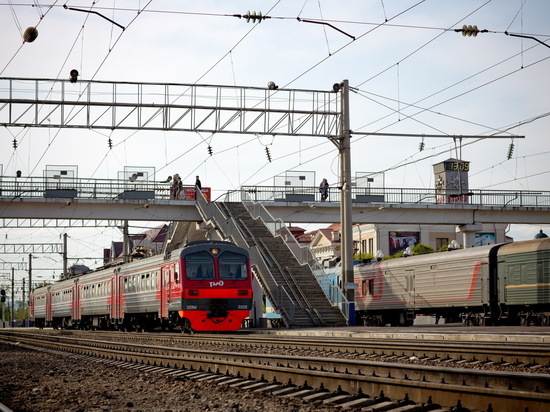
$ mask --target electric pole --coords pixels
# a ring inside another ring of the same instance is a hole
[[[344,80],[341,86],[341,110],[342,114],[341,131],[339,146],[340,162],[340,175],[341,205],[340,204],[341,230],[342,237],[341,239],[342,277],[344,293],[349,304],[349,312],[348,319],[350,326],[355,326],[355,289],[352,287],[354,283],[353,264],[353,227],[351,185],[351,140],[350,121],[349,98],[349,85],[348,80]]]

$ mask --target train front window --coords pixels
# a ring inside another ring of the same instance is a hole
[[[246,256],[232,252],[225,252],[220,255],[219,261],[219,270],[220,278],[226,280],[242,280],[247,279],[247,265]]]
[[[209,253],[205,252],[198,252],[185,256],[186,266],[186,275],[188,279],[193,280],[209,280],[214,279],[214,261],[212,257]]]

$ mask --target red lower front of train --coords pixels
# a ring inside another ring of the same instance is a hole
[[[187,327],[195,331],[233,331],[241,328],[243,320],[248,317],[252,306],[252,292],[250,288],[243,289],[237,288],[198,288],[196,289],[185,289],[183,293],[182,304],[182,310],[179,311],[179,315],[188,323]]]

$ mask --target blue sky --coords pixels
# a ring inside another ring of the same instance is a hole
[[[469,181],[471,189],[520,190],[549,190],[550,84],[547,80],[550,67],[550,49],[532,39],[507,36],[505,32],[531,36],[545,43],[549,40],[550,1],[542,0],[427,0],[297,1],[293,0],[267,1],[96,1],[93,10],[125,27],[125,31],[98,15],[63,9],[63,5],[88,10],[93,2],[86,0],[49,3],[39,8],[32,2],[14,0],[0,3],[0,77],[66,78],[74,67],[85,80],[192,83],[263,87],[271,80],[285,88],[327,90],[345,78],[358,91],[350,95],[351,129],[356,132],[408,133],[458,135],[511,136],[505,139],[463,140],[460,148],[450,139],[424,138],[425,148],[419,153],[419,137],[352,136],[352,173],[385,171],[386,187],[433,188],[432,165],[462,152],[462,159],[472,162]],[[337,181],[338,162],[335,147],[324,138],[284,137],[267,138],[232,135],[207,136],[196,133],[66,130],[0,129],[0,161],[6,176],[21,170],[26,175],[40,176],[47,165],[78,165],[79,177],[114,178],[126,166],[155,167],[160,177],[179,172],[185,183],[192,183],[196,174],[218,194],[244,185],[272,185],[274,177],[289,170],[315,172],[317,181],[326,176],[330,184]],[[97,254],[107,239],[98,231],[85,237],[73,253],[80,255]],[[467,23],[489,31],[467,38],[453,31]],[[518,239],[532,237],[540,228],[514,226],[509,234]],[[271,17],[255,24],[232,15],[249,12],[258,12]],[[22,44],[21,32],[30,26],[37,26],[39,34],[35,42]],[[28,236],[9,231],[8,242]],[[215,154],[209,157],[204,139],[209,141]],[[269,145],[273,162],[268,163],[264,150]],[[512,159],[506,159],[511,142],[515,145]],[[61,231],[49,230],[48,236],[55,238]],[[15,135],[19,144],[16,151],[11,146]],[[302,20],[323,21],[330,24],[313,24]],[[109,137],[114,143],[113,150],[107,147]],[[114,230],[111,238],[118,239],[120,233]],[[512,139],[513,135],[524,135],[526,139]]]

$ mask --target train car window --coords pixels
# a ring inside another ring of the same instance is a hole
[[[185,259],[186,265],[186,275],[188,279],[193,280],[207,280],[214,279],[214,261],[212,257],[209,253],[205,252],[198,252],[191,254],[187,255]]]
[[[232,252],[225,252],[220,255],[219,262],[219,274],[221,279],[228,280],[242,280],[247,279],[247,273],[246,256]]]
[[[374,295],[374,279],[369,279],[368,282],[368,294],[370,295]]]
[[[521,284],[526,284],[531,283],[531,280],[529,278],[527,269],[527,265],[523,264],[520,266],[521,274]]]
[[[366,280],[362,280],[361,289],[361,294],[362,296],[366,296],[368,291],[367,285],[367,281]]]

